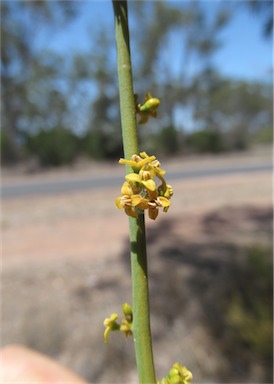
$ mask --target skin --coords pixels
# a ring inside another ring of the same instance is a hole
[[[39,353],[18,345],[9,345],[1,349],[1,361],[2,365],[1,384],[21,384],[25,383],[30,384],[59,384],[63,383],[78,384],[88,384],[86,381],[67,369],[63,367],[53,360]]]

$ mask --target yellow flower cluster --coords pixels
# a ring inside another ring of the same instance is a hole
[[[176,362],[170,370],[168,376],[160,381],[157,381],[157,384],[191,384],[192,378],[192,374],[186,367],[182,366],[178,363],[177,364]]]
[[[134,172],[127,175],[121,189],[122,196],[116,198],[115,203],[118,209],[124,209],[126,214],[137,219],[139,213],[142,213],[146,210],[148,210],[149,217],[154,220],[157,218],[159,208],[163,208],[166,213],[170,205],[170,199],[173,194],[172,186],[166,184],[164,177],[165,171],[160,168],[160,164],[155,156],[148,156],[144,151],[139,155],[133,155],[131,160],[122,159],[118,160],[120,164],[125,164],[130,165]],[[158,187],[155,181],[155,177],[157,177],[161,183]]]
[[[132,310],[129,304],[128,303],[124,303],[122,307],[123,312],[125,317],[124,320],[123,318],[120,325],[117,321],[118,317],[118,313],[112,313],[108,319],[107,317],[104,321],[105,330],[104,333],[104,341],[107,345],[108,341],[108,337],[110,332],[115,331],[120,331],[124,333],[126,337],[133,334],[132,333],[132,321],[133,315]]]

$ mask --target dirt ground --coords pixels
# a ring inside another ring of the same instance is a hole
[[[116,209],[113,202],[120,192],[116,187],[102,189],[2,200],[3,300],[2,343],[20,343],[52,356],[94,383],[137,383],[134,365],[133,345],[131,340],[124,340],[121,335],[111,334],[108,347],[103,344],[103,319],[113,312],[121,313],[122,302],[131,302],[128,250],[128,221],[124,213]],[[151,316],[157,376],[162,378],[174,362],[179,361],[192,371],[196,382],[233,382],[258,383],[269,382],[269,367],[257,359],[250,352],[234,359],[228,346],[225,324],[224,301],[231,289],[235,268],[240,271],[247,247],[257,246],[272,247],[272,209],[271,172],[258,172],[249,174],[227,175],[187,180],[177,180],[172,183],[175,192],[169,212],[160,214],[155,222],[147,220],[148,247],[151,301]],[[113,174],[121,172],[121,168],[114,166],[110,169],[105,165],[93,165],[82,169],[78,168],[47,172],[42,175],[43,180],[63,178]],[[203,165],[262,163],[272,157],[267,153],[248,156],[203,159]],[[39,180],[41,175],[22,175],[17,172],[3,172],[2,183],[18,183],[23,180]],[[194,159],[187,162],[182,167],[201,167],[201,160]],[[171,160],[164,169],[176,170],[182,164]]]

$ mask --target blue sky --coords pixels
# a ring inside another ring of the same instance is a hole
[[[272,78],[271,69],[273,65],[272,60],[272,39],[266,40],[262,34],[262,25],[259,17],[246,11],[240,11],[235,13],[231,22],[225,30],[221,34],[224,44],[224,45],[216,55],[215,61],[222,72],[226,75],[238,78],[243,78],[249,80],[258,79],[265,80],[269,80]]]
[[[250,13],[245,7],[238,7],[239,1],[230,1],[236,9],[232,19],[220,34],[220,38],[223,44],[215,55],[213,61],[222,75],[239,79],[252,80],[272,81],[272,76],[271,69],[273,66],[272,39],[264,39],[262,32],[262,19],[255,14]],[[88,28],[101,28],[105,25],[109,27],[113,26],[113,13],[111,1],[107,0],[101,0],[97,1],[85,1],[79,2],[80,6],[79,17],[63,32],[58,32],[51,45],[60,50],[64,49],[81,50],[90,49],[90,36],[88,33]],[[203,0],[202,2],[205,8],[210,12],[218,7],[221,2],[227,3],[227,1],[212,0],[210,1]],[[171,5],[176,4],[176,1],[170,1]],[[129,2],[129,18],[130,16],[130,1]],[[177,4],[183,3],[178,0]]]

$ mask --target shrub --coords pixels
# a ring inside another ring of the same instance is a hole
[[[86,134],[81,140],[81,149],[84,154],[91,158],[99,160],[106,159],[110,159],[114,158],[121,157],[123,152],[122,150],[121,139],[120,135],[111,134],[111,133],[107,134],[100,130],[94,130],[86,133]]]
[[[160,131],[160,132],[158,136],[158,142],[160,147],[160,151],[168,155],[177,153],[179,149],[178,134],[176,130],[173,126],[169,126],[164,128]]]
[[[273,128],[271,127],[267,127],[259,130],[253,135],[252,140],[255,143],[268,144],[272,144],[273,140]]]
[[[194,152],[203,153],[218,153],[224,151],[225,149],[224,141],[221,133],[213,131],[202,130],[189,134],[186,139],[186,143],[187,149]]]
[[[15,163],[18,159],[18,151],[14,144],[12,142],[8,135],[4,132],[2,131],[0,134],[0,138],[1,156],[1,163],[4,164],[11,164]]]
[[[78,153],[79,145],[79,139],[71,132],[63,128],[55,128],[49,131],[41,130],[38,134],[27,137],[26,142],[26,147],[29,153],[37,157],[39,161],[42,166],[58,166],[66,164],[71,164],[75,159]]]

